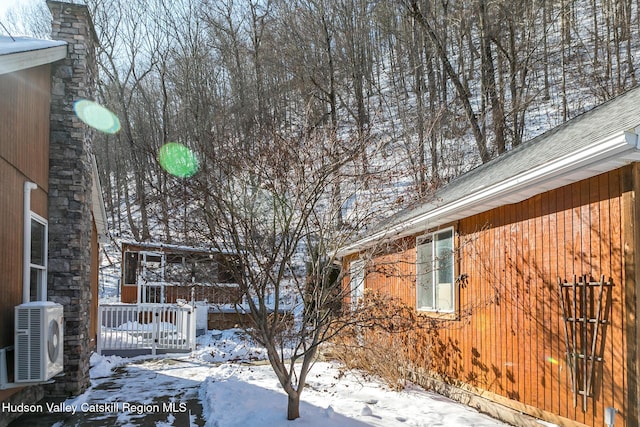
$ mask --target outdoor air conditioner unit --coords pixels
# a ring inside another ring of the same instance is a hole
[[[52,302],[44,301],[39,301],[22,304],[15,307],[15,382],[44,382],[63,371],[63,306]]]

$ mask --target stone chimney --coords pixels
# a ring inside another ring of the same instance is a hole
[[[91,247],[92,225],[91,201],[92,181],[91,152],[92,130],[77,118],[73,110],[74,102],[80,99],[93,99],[97,67],[95,53],[97,38],[87,6],[48,0],[47,4],[52,14],[52,39],[68,42],[68,52],[66,58],[52,65],[51,100],[49,196],[48,299],[64,305],[64,376],[56,380],[49,390],[52,395],[72,395],[82,393],[90,384],[89,373],[91,348],[90,319],[92,299],[98,296],[91,294]]]

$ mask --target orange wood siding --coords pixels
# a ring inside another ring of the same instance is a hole
[[[604,409],[610,405],[620,411],[616,425],[636,425],[636,406],[628,389],[629,368],[635,371],[635,360],[629,361],[627,338],[637,332],[633,313],[627,314],[625,307],[635,308],[635,289],[625,289],[630,261],[625,266],[624,247],[637,245],[625,229],[624,216],[637,218],[637,213],[626,212],[634,208],[630,178],[633,165],[538,195],[522,202],[505,206],[461,220],[456,225],[458,252],[457,274],[468,274],[468,281],[458,288],[460,318],[454,321],[441,321],[432,343],[430,357],[417,351],[414,358],[417,365],[438,371],[443,377],[484,390],[527,406],[534,413],[534,408],[588,425],[604,425]],[[570,281],[584,273],[598,280],[602,274],[614,284],[605,293],[604,301],[608,322],[601,330],[597,345],[603,360],[594,364],[593,396],[588,399],[588,411],[582,410],[582,397],[578,395],[578,406],[574,407],[566,355],[564,332],[557,281],[558,277]],[[374,256],[365,281],[366,288],[395,296],[415,308],[415,235],[389,247],[383,255]],[[427,353],[426,331],[416,331],[414,347]]]
[[[137,303],[137,286],[135,285],[124,285],[122,286],[121,287],[121,302],[126,303]]]
[[[416,251],[415,238],[404,239],[389,245],[385,249],[386,254],[375,258],[375,263],[366,265],[365,288],[372,291],[392,295],[399,298],[402,302],[415,308],[416,302]]]
[[[0,193],[0,277],[2,281],[0,285],[0,290],[3,296],[0,300],[0,347],[13,345],[14,337],[14,307],[22,302],[23,235],[23,193],[22,186],[25,179],[13,167],[0,157],[0,182],[2,186]]]
[[[47,65],[0,75],[0,156],[24,174],[27,179],[34,182],[46,192],[48,188],[49,141],[50,107],[50,69]]]
[[[22,302],[23,228],[23,186],[25,181],[32,181],[38,185],[38,189],[31,192],[31,209],[40,216],[47,218],[47,209],[49,130],[50,81],[49,66],[47,65],[0,76],[0,273],[0,291],[3,296],[0,300],[0,347],[12,345],[14,340],[14,307]]]

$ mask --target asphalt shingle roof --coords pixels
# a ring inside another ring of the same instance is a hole
[[[640,125],[640,87],[637,87],[574,118],[539,136],[456,178],[420,202],[417,206],[405,209],[378,224],[366,235],[370,236],[381,230],[394,228],[427,214],[435,209],[455,203],[483,190],[517,178],[527,172],[596,146],[607,138],[621,135],[625,132],[635,132]],[[464,212],[458,212],[457,217],[465,217]],[[356,247],[355,243],[348,247]]]

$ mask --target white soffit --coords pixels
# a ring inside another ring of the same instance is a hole
[[[0,75],[55,62],[66,57],[67,53],[67,46],[66,42],[58,41],[28,39],[26,38],[16,38],[13,40],[7,37],[0,37]]]

